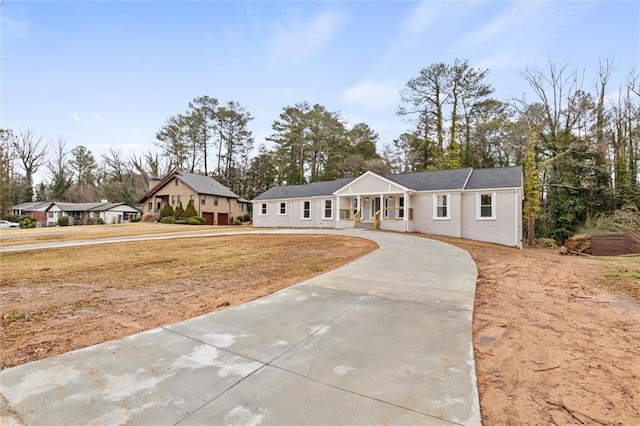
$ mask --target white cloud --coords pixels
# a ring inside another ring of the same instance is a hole
[[[78,114],[74,112],[75,113],[71,113],[70,116],[75,122],[79,122],[80,120],[80,118]]]
[[[0,17],[0,22],[3,28],[2,33],[4,41],[25,39],[29,36],[30,32],[30,24],[26,19],[12,18],[5,16]]]
[[[437,15],[433,7],[433,1],[423,0],[417,6],[413,8],[410,15],[405,20],[402,25],[403,30],[411,34],[416,35],[422,33],[430,24],[436,20]]]
[[[94,120],[102,120],[103,117],[99,114],[94,114],[93,117]]]
[[[277,28],[272,36],[269,51],[271,57],[275,60],[296,60],[308,58],[330,43],[337,31],[347,20],[345,15],[341,12],[337,10],[329,10],[317,14],[308,21],[303,21],[295,19]]]
[[[402,85],[396,81],[392,80],[382,81],[378,81],[366,78],[355,85],[343,91],[341,98],[345,102],[358,105],[367,108],[378,108],[392,106],[397,104],[399,100],[399,89]]]

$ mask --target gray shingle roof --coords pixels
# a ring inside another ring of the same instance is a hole
[[[484,169],[474,169],[470,168],[420,172],[383,176],[386,178],[413,191],[466,190],[508,188],[522,187],[522,167],[511,167]],[[304,185],[285,186],[275,187],[270,189],[254,198],[255,201],[277,199],[298,198],[330,195],[352,182],[356,178],[346,178],[323,182],[316,182]]]
[[[177,174],[183,182],[195,190],[198,194],[215,195],[230,198],[241,198],[234,193],[228,188],[221,184],[211,177],[195,174],[183,172],[177,172]]]
[[[414,191],[446,190],[459,189],[463,188],[472,169],[469,167],[464,169],[456,169],[437,171],[428,171],[384,176],[388,179]]]
[[[521,166],[509,167],[485,169],[474,169],[474,170],[465,188],[469,190],[484,189],[509,188],[521,187],[523,183],[522,170]]]
[[[15,205],[11,208],[13,209],[25,211],[43,211],[50,207],[54,203],[47,201],[39,201],[35,202],[27,202]]]
[[[254,198],[254,200],[282,199],[321,196],[330,195],[355,179],[356,178],[344,178],[331,181],[315,182],[308,184],[301,185],[283,186],[275,187],[270,189]]]

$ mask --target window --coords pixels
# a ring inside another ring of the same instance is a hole
[[[449,207],[450,195],[446,194],[447,195],[434,195],[434,213],[433,218],[437,220],[438,219],[450,219],[450,211]]]
[[[267,203],[261,203],[261,207],[260,214],[263,215],[267,215]]]
[[[206,195],[201,195],[200,198],[200,203],[201,205],[205,205],[206,203]]]
[[[495,213],[495,205],[496,193],[490,194],[477,194],[478,207],[477,208],[477,220],[492,220],[496,218]]]
[[[172,195],[171,198],[171,204],[175,206],[176,202],[176,200],[175,195]]]
[[[399,218],[404,218],[404,200],[405,202],[404,196],[399,198]]]
[[[153,204],[154,203],[150,202],[148,204],[148,211],[151,213],[153,209]]]
[[[286,215],[286,202],[280,202],[279,205],[279,215]]]
[[[181,204],[181,195],[177,195],[177,203],[180,204]]]
[[[178,186],[179,185],[179,181],[180,180],[176,179],[174,181],[175,186]]]
[[[190,195],[190,199],[189,203],[192,204],[194,203],[194,195],[192,194]]]
[[[48,218],[53,218],[54,216],[53,212],[48,212]]]
[[[323,219],[332,219],[333,215],[332,214],[332,200],[330,199],[326,199],[328,200],[324,200],[324,210]]]
[[[213,204],[214,206],[218,206],[218,196],[214,196],[213,199]]]
[[[310,219],[310,201],[303,201],[302,204],[302,219]]]

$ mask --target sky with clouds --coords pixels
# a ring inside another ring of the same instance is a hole
[[[467,0],[429,1],[260,1],[31,1],[5,0],[0,7],[2,72],[1,127],[17,129],[24,125],[43,135],[46,141],[63,135],[69,146],[86,145],[96,156],[112,148],[126,153],[155,150],[155,134],[169,117],[185,111],[190,100],[203,95],[241,103],[256,117],[250,125],[258,146],[271,132],[271,125],[284,107],[304,101],[338,111],[350,125],[365,121],[380,135],[380,145],[391,142],[410,126],[395,114],[402,86],[422,69],[436,62],[452,63],[456,58],[467,59],[472,67],[489,69],[488,81],[495,89],[494,96],[502,100],[533,95],[519,72],[529,68],[544,70],[550,61],[586,72],[585,86],[591,87],[599,59],[611,58],[617,66],[610,86],[613,92],[633,68],[640,68],[640,2],[636,0],[614,1],[578,0],[518,1]]]

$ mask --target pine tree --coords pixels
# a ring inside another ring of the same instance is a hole
[[[185,211],[182,205],[182,202],[180,201],[174,212],[174,215],[176,219],[180,219],[185,218]]]
[[[194,216],[198,216],[198,212],[196,210],[192,201],[190,201],[184,213],[184,217],[187,218],[193,217]]]
[[[172,208],[169,204],[165,204],[165,205],[161,210],[160,214],[160,218],[173,216],[174,214],[174,212]]]

